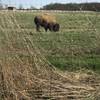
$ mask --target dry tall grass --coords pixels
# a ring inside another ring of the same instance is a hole
[[[0,29],[1,36],[0,39],[0,99],[5,100],[49,100],[47,99],[54,100],[72,100],[70,99],[79,100],[86,100],[88,98],[95,100],[95,98],[99,98],[100,96],[100,90],[99,92],[100,85],[100,81],[99,77],[95,77],[98,76],[94,73],[90,71],[86,71],[82,72],[82,71],[74,73],[68,72],[63,72],[58,70],[52,65],[48,62],[41,52],[37,47],[26,34],[29,34],[28,31],[21,29],[16,19],[15,14],[17,12],[0,12],[0,22],[1,20]]]

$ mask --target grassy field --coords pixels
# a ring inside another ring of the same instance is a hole
[[[13,25],[14,28],[16,32],[19,32],[21,37],[25,36],[30,38],[33,43],[39,48],[42,53],[47,59],[50,63],[59,68],[63,70],[69,70],[73,71],[79,69],[84,68],[96,70],[100,70],[100,32],[99,34],[100,28],[100,13],[96,12],[79,12],[53,13],[57,18],[57,19],[60,24],[60,31],[55,33],[56,32],[49,32],[51,31],[46,32],[42,29],[41,28],[41,32],[36,32],[34,22],[34,16],[38,14],[37,13],[31,12],[13,12],[14,18],[15,18],[18,25]],[[4,30],[5,28],[5,31],[9,31],[9,36],[12,35],[9,28],[10,28],[10,25],[7,24],[9,17],[7,19],[1,18],[5,15],[3,14],[1,14],[0,23],[3,23],[3,19],[6,24],[6,26],[2,25],[4,24],[1,25]],[[27,31],[27,34],[25,34],[21,33],[21,30],[23,30]],[[21,27],[20,28],[20,30],[17,29],[17,26]],[[19,47],[21,47],[21,44],[20,46],[18,42]],[[3,34],[1,33],[1,38]],[[8,14],[9,15],[11,12],[8,13]],[[20,42],[22,41],[17,41]],[[16,43],[15,46],[17,45]]]
[[[34,12],[11,12],[1,11],[0,14],[0,100],[40,100],[38,99],[45,100],[49,99],[60,100],[68,100],[72,99],[79,100],[99,100],[100,96],[100,78],[98,74],[93,71],[87,69],[97,70],[96,71],[100,72],[100,67],[99,69],[100,63],[100,37],[99,33],[100,29],[100,14],[95,12],[81,12],[53,13],[57,18],[58,22],[59,22],[61,27],[59,32],[49,32],[51,31],[45,32],[42,28],[40,32],[36,32],[34,22],[34,16],[38,14]],[[56,67],[60,69],[56,69]]]
[[[15,14],[19,25],[20,25],[21,29],[25,29],[28,31],[30,31],[30,34],[25,34],[29,36],[30,36],[31,40],[39,47],[45,56],[54,66],[59,67],[59,68],[64,70],[66,69],[71,71],[76,69],[85,68],[96,70],[100,70],[100,40],[100,32],[99,34],[100,28],[100,13],[92,12],[69,12],[67,13],[58,13],[54,15],[57,16],[57,19],[61,26],[60,32],[56,32],[56,33],[47,31],[49,32],[46,33],[42,28],[41,32],[37,32],[35,31],[34,20],[34,15],[35,17],[36,13],[17,13]]]

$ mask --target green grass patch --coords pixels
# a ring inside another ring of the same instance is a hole
[[[5,15],[1,13],[0,20],[1,24],[1,28],[2,26],[4,30],[3,33],[1,30],[0,35],[0,44],[3,48],[3,46],[9,47],[10,44],[12,44],[14,48],[24,48],[25,44],[22,40],[25,36],[26,38],[28,37],[40,50],[50,63],[51,63],[55,66],[63,70],[77,70],[81,68],[92,69],[98,71],[100,71],[100,32],[99,34],[100,28],[100,13],[94,12],[77,12],[57,13],[53,13],[57,18],[57,19],[60,24],[60,28],[61,27],[59,32],[49,32],[51,31],[45,32],[42,27],[41,30],[41,32],[36,32],[35,28],[34,19],[34,17],[38,14],[34,12],[13,12],[7,13],[8,19],[3,19],[3,21],[2,22],[2,18],[5,18],[6,14],[6,12],[5,11]],[[12,21],[16,24],[14,24],[13,27],[15,30],[11,31],[11,27],[9,24],[8,25],[11,14],[12,14],[15,20]],[[20,28],[20,29],[16,26],[18,25]]]

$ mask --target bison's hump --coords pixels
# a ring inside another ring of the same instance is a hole
[[[43,14],[41,14],[37,16],[39,19],[43,20],[48,23],[56,23],[56,17],[53,15],[51,15],[47,13]]]

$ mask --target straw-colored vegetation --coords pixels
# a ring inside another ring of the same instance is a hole
[[[99,100],[100,96],[100,80],[99,75],[95,72],[91,70],[85,68],[93,69],[89,67],[93,67],[95,69],[99,69],[100,61],[99,62],[100,51],[99,53],[100,47],[99,48],[100,41],[99,43],[100,34],[99,36],[100,24],[99,26],[100,15],[95,13],[75,13],[73,12],[56,14],[57,17],[61,26],[60,32],[53,33],[51,32],[44,32],[42,29],[41,32],[36,32],[33,20],[36,13],[31,12],[0,12],[0,99],[5,100],[73,100]],[[64,69],[73,70],[73,72],[65,71],[64,72],[57,69],[54,66]]]

